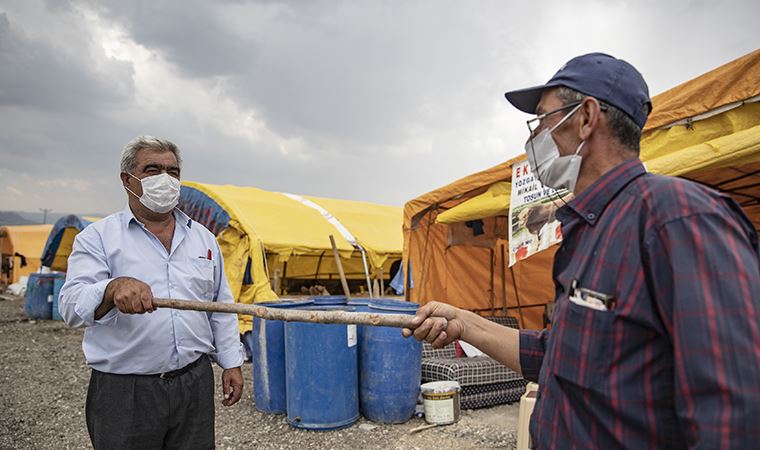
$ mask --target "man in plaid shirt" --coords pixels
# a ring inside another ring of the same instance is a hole
[[[534,174],[548,187],[573,191],[576,197],[557,211],[564,239],[555,256],[553,275],[557,295],[551,331],[511,330],[445,304],[432,302],[419,309],[413,327],[403,332],[441,347],[460,337],[540,385],[530,428],[533,444],[539,448],[756,448],[760,443],[760,255],[756,230],[732,198],[687,180],[649,174],[638,158],[640,134],[651,108],[647,85],[634,66],[608,55],[596,53],[572,58],[545,85],[506,93],[507,100],[522,111],[539,115],[528,123],[531,134],[525,148]],[[429,320],[430,316],[446,317],[447,321]]]

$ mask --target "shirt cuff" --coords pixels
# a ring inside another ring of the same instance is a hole
[[[238,341],[237,345],[233,345],[230,349],[220,352],[215,352],[211,354],[212,357],[217,364],[224,369],[228,369],[242,366],[244,359],[244,351],[242,343]]]
[[[73,311],[81,318],[85,326],[100,325],[107,325],[115,323],[118,310],[114,307],[99,319],[95,320],[94,317],[95,310],[99,307],[103,300],[103,296],[107,286],[113,279],[104,279],[86,287],[80,292]]]
[[[520,330],[519,338],[520,340],[520,345],[519,349],[521,370],[524,378],[533,382],[538,382],[539,375],[545,353],[544,348],[544,337],[541,332],[533,330]]]

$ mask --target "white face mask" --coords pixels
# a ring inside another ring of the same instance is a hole
[[[141,182],[143,194],[139,197],[131,190],[125,186],[128,192],[137,197],[144,206],[154,212],[163,214],[169,212],[177,206],[180,194],[180,180],[165,173],[140,179],[129,173],[129,175]]]
[[[525,148],[531,169],[536,175],[541,183],[546,186],[555,189],[565,188],[574,193],[583,157],[578,154],[586,141],[581,142],[573,155],[561,156],[551,133],[569,118],[580,108],[580,104],[574,108],[552,128],[543,130],[534,137],[526,142]]]

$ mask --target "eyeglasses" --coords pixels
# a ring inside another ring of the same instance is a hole
[[[530,133],[530,137],[534,137],[534,133],[540,128],[544,119],[549,116],[567,109],[573,108],[581,104],[583,100],[571,103],[549,112],[538,115],[534,118],[527,121],[526,122],[528,128]],[[608,105],[600,101],[600,110],[606,112],[608,109]],[[531,125],[537,122],[538,124],[535,129]]]
[[[578,101],[566,105],[559,108],[546,113],[539,114],[534,118],[527,121],[526,122],[528,128],[530,133],[530,137],[533,137],[535,132],[540,128],[545,118],[556,113],[572,108],[579,105],[582,101]],[[532,124],[538,123],[534,130]]]

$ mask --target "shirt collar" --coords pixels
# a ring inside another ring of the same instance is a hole
[[[606,207],[619,192],[634,179],[646,173],[646,169],[637,156],[625,161],[603,175],[583,192],[557,211],[557,218],[564,222],[574,213],[581,217],[593,226],[599,218]]]
[[[128,204],[122,211],[121,217],[123,226],[126,227],[133,221],[138,224],[143,225],[134,215],[131,209]],[[173,212],[175,219],[178,223],[184,223],[188,229],[191,228],[192,223],[192,219],[186,214],[182,211],[177,208],[174,208]]]

